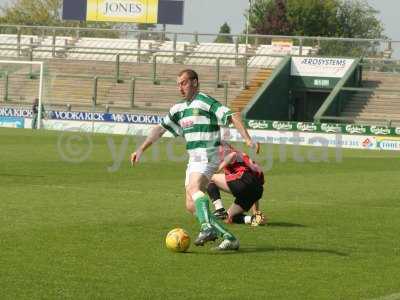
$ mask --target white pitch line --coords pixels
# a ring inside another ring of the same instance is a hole
[[[392,294],[384,296],[378,297],[379,298],[369,299],[370,300],[400,300],[400,293],[394,293],[396,294]]]

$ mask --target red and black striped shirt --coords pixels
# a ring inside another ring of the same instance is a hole
[[[238,151],[232,151],[236,153],[236,156],[224,169],[225,176],[227,181],[231,181],[239,179],[242,177],[243,173],[248,172],[254,175],[259,178],[261,183],[264,184],[264,175],[261,168],[254,162],[251,159],[246,153]]]

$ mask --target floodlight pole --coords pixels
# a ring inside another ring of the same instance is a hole
[[[249,22],[250,14],[252,6],[252,0],[249,0],[249,7],[246,23],[246,39],[245,37],[246,49],[247,49],[248,42],[249,26]]]
[[[162,37],[162,42],[164,42],[166,38],[166,24],[162,24],[162,32],[163,30]]]
[[[40,62],[40,73],[39,84],[38,107],[38,114],[37,118],[38,122],[37,125],[37,129],[41,129],[42,115],[43,110],[42,109],[42,96],[43,92],[42,88],[43,84],[43,62]]]

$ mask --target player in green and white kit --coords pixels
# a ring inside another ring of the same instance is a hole
[[[186,209],[196,216],[201,226],[199,235],[195,241],[195,245],[200,246],[209,241],[213,241],[220,237],[224,239],[216,249],[221,250],[236,250],[240,247],[238,239],[223,226],[209,210],[209,199],[206,193],[208,184],[212,176],[218,168],[220,161],[218,148],[221,143],[220,126],[232,123],[242,136],[249,147],[255,147],[259,144],[253,143],[247,131],[241,122],[240,115],[232,113],[230,109],[226,107],[211,97],[199,91],[199,82],[197,72],[188,69],[180,72],[177,82],[179,90],[184,98],[182,102],[175,104],[161,123],[153,128],[144,142],[131,156],[131,164],[139,162],[141,155],[149,146],[155,142],[167,131],[171,132],[174,136],[183,136],[186,141],[186,148],[189,155],[189,161],[187,166],[185,183],[186,193]]]

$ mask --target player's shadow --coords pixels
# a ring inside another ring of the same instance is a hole
[[[346,253],[330,249],[316,249],[312,248],[290,247],[277,247],[272,246],[268,247],[242,247],[237,251],[214,251],[202,253],[197,253],[195,254],[210,255],[228,255],[239,254],[239,255],[255,253],[266,252],[293,252],[323,254],[327,254],[345,257],[350,255]],[[194,253],[193,251],[188,253]]]
[[[279,247],[272,246],[268,247],[241,247],[239,251],[239,252],[244,253],[268,252],[300,252],[309,253],[324,254],[328,254],[340,256],[348,256],[348,254],[343,252],[330,249],[305,248],[299,247]]]
[[[0,173],[0,176],[9,177],[45,177],[45,175],[40,175],[24,174],[18,174],[4,173]]]
[[[265,227],[307,227],[306,225],[294,223],[284,222],[268,222],[267,226]]]

